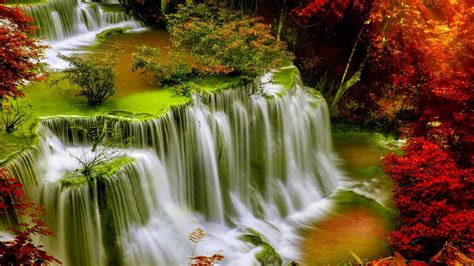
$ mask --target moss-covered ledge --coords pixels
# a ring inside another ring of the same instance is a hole
[[[66,119],[70,118],[77,119],[103,119],[113,121],[122,121],[135,122],[158,119],[174,108],[181,108],[191,103],[191,97],[177,95],[171,86],[159,89],[140,92],[122,97],[114,97],[100,106],[92,107],[88,105],[86,99],[76,97],[77,89],[60,78],[64,75],[54,71],[46,81],[36,82],[25,88],[26,97],[25,101],[32,105],[32,119],[16,132],[8,135],[5,131],[0,132],[0,166],[5,165],[19,154],[30,148],[35,147],[38,142],[38,129],[41,121],[60,118]],[[221,93],[230,89],[238,89],[243,86],[249,81],[242,77],[229,77],[213,77],[199,81],[196,85],[201,87],[200,93]],[[299,78],[299,70],[292,65],[279,70],[275,70],[270,73],[272,79],[268,81],[286,91],[294,87]],[[58,86],[51,86],[50,80],[60,80]]]
[[[62,187],[77,187],[86,184],[89,180],[93,180],[106,178],[110,178],[117,174],[124,167],[134,162],[134,159],[126,156],[122,156],[111,159],[110,161],[102,162],[92,167],[91,174],[87,177],[81,173],[80,168],[69,172],[64,176],[60,180]]]
[[[263,265],[282,265],[283,262],[281,257],[270,244],[268,244],[260,234],[256,231],[250,228],[248,228],[246,233],[240,237],[241,240],[250,244],[256,247],[260,247],[262,250],[256,254],[256,259]]]

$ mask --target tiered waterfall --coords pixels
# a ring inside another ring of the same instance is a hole
[[[135,120],[104,116],[91,118],[73,117],[59,117],[43,120],[38,128],[39,140],[37,146],[25,152],[9,165],[11,173],[22,181],[29,195],[38,200],[46,209],[45,222],[57,236],[46,243],[46,248],[68,265],[186,265],[191,255],[211,255],[217,252],[225,256],[224,265],[250,265],[258,263],[255,255],[263,251],[262,247],[245,241],[243,234],[259,235],[287,262],[298,259],[298,229],[313,221],[320,211],[328,207],[328,201],[323,198],[334,190],[339,178],[332,151],[328,111],[325,101],[320,97],[312,95],[297,81],[296,86],[279,95],[269,96],[265,89],[254,84],[211,95],[196,95],[190,104],[173,108],[157,119]],[[81,130],[106,124],[113,133],[118,131],[129,146],[116,149],[131,160],[109,177],[71,185],[63,182],[67,175],[79,168],[78,161],[72,157],[94,155],[87,137]],[[187,236],[198,226],[209,235],[195,247]]]

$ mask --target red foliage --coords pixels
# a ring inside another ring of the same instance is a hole
[[[219,254],[215,254],[211,256],[195,256],[190,258],[190,265],[197,266],[211,266],[222,261],[224,258],[225,257]]]
[[[371,63],[371,76],[376,77],[372,85],[374,89],[372,96],[382,110],[394,106],[393,101],[402,101],[398,106],[408,108],[412,113],[412,122],[406,130],[409,135],[423,136],[451,150],[457,162],[466,166],[472,164],[472,153],[474,141],[472,134],[474,127],[473,107],[474,103],[474,58],[472,54],[474,50],[474,28],[471,23],[474,19],[474,11],[469,0],[450,1],[446,0],[425,1],[419,0],[400,0],[396,1],[382,0],[374,8],[369,20],[375,33],[372,38],[374,50]],[[401,111],[393,108],[392,112]]]
[[[36,246],[33,240],[33,236],[52,236],[52,233],[45,228],[45,223],[39,218],[43,211],[35,203],[27,199],[21,184],[16,179],[8,177],[6,171],[0,168],[0,215],[7,215],[7,213],[15,213],[17,217],[26,218],[27,223],[18,223],[15,227],[10,229],[15,235],[13,240],[0,242],[0,265],[38,265],[50,262],[62,263],[42,249],[42,246]]]
[[[400,212],[400,228],[391,234],[390,241],[393,248],[409,258],[427,260],[433,256],[445,243],[449,242],[458,247],[469,255],[474,255],[473,243],[474,231],[474,212],[471,207],[474,203],[474,194],[472,193],[474,185],[474,173],[472,169],[459,169],[457,165],[448,152],[444,151],[440,146],[420,138],[414,138],[404,149],[405,153],[399,157],[392,154],[385,158],[385,170],[395,182],[394,196],[395,202]]]
[[[297,7],[291,12],[295,15],[300,19],[306,22],[310,21],[311,18],[316,17],[328,17],[334,19],[340,20],[344,15],[348,8],[357,9],[361,12],[364,8],[364,7],[359,0],[307,0],[305,1],[299,1],[301,5]]]
[[[23,85],[27,82],[39,78],[40,74],[38,70],[42,65],[40,61],[44,47],[35,40],[26,35],[35,32],[35,27],[31,24],[33,19],[25,15],[23,11],[18,7],[2,5],[7,0],[0,0],[0,92],[0,101],[7,97],[12,97],[23,96],[23,93],[19,90],[19,86]]]

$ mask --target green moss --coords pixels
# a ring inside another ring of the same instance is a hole
[[[388,228],[393,229],[395,225],[394,223],[395,219],[398,214],[396,210],[390,208],[384,207],[378,203],[373,200],[360,195],[355,193],[351,191],[343,190],[337,190],[330,198],[335,202],[336,206],[333,210],[338,213],[343,213],[346,211],[355,207],[358,207],[366,209],[374,213],[384,221]]]
[[[395,135],[389,134],[388,135],[380,133],[368,131],[363,131],[355,129],[344,128],[340,128],[335,126],[332,131],[332,136],[334,141],[340,144],[351,144],[366,145],[382,149],[396,152],[400,150],[401,146],[403,146],[404,142],[403,140],[399,140]]]
[[[240,76],[209,76],[195,83],[204,91],[211,92],[221,92],[227,89],[231,88],[235,88],[241,86],[245,83],[246,79]]]
[[[103,162],[95,166],[92,170],[91,177],[95,179],[106,178],[110,177],[116,174],[121,168],[130,163],[134,161],[134,159],[124,156],[113,159],[109,161]],[[75,187],[80,186],[87,182],[87,178],[78,170],[69,173],[61,179],[62,186],[67,187]]]
[[[0,131],[0,160],[6,159],[10,154],[23,148],[31,144],[34,138],[34,130],[29,130],[36,126],[41,118],[54,116],[67,115],[90,116],[106,114],[117,116],[125,116],[126,118],[143,119],[148,119],[160,116],[167,111],[170,107],[188,103],[190,98],[177,95],[172,89],[159,89],[141,92],[123,97],[113,97],[101,106],[92,107],[87,104],[87,100],[81,97],[77,97],[78,88],[70,84],[66,81],[62,80],[55,86],[51,85],[51,81],[59,79],[63,77],[63,73],[51,73],[50,77],[44,81],[35,82],[23,89],[26,95],[26,99],[32,106],[32,118],[20,129],[12,134],[8,134],[4,131]]]
[[[256,255],[256,259],[263,265],[282,265],[282,260],[281,256],[277,253],[273,247],[267,243],[259,233],[252,229],[247,229],[248,233],[241,236],[240,239],[245,242],[249,243],[255,246],[260,246],[263,250]]]
[[[273,84],[277,84],[283,86],[284,90],[281,92],[283,93],[287,90],[293,88],[295,85],[296,80],[295,80],[298,75],[299,77],[299,71],[295,66],[291,65],[292,66],[285,67],[278,70],[275,70],[272,74],[272,82]]]
[[[48,80],[40,82],[36,82],[25,88],[26,97],[32,106],[33,117],[44,117],[62,115],[72,115],[87,116],[105,114],[118,111],[132,113],[137,113],[141,114],[146,113],[157,117],[170,108],[168,107],[187,103],[189,99],[175,94],[171,89],[160,89],[141,92],[122,97],[113,97],[102,105],[98,106],[89,106],[85,98],[76,96],[79,90],[76,86],[69,84],[66,80],[62,80],[55,86],[50,85],[50,81],[60,79],[64,76],[62,73],[52,73]]]
[[[119,4],[101,4],[100,6],[103,11],[108,12],[124,12],[125,10],[123,6]]]
[[[49,2],[51,0],[8,0],[7,3],[8,4],[37,4]]]
[[[116,35],[122,34],[131,29],[133,28],[129,26],[126,27],[118,27],[109,29],[96,34],[96,38],[99,43],[101,43],[105,42],[109,38]]]
[[[359,176],[368,178],[372,178],[376,176],[379,176],[384,174],[383,170],[378,166],[373,166],[371,167],[361,168],[357,168],[353,169],[353,172]]]

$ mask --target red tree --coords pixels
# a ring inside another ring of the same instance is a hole
[[[25,15],[23,11],[18,7],[2,5],[7,0],[0,0],[0,103],[4,98],[22,96],[24,95],[19,89],[20,86],[25,84],[25,82],[37,79],[40,75],[42,53],[44,47],[38,41],[31,38],[27,35],[34,32],[35,28],[32,24],[33,19]]]
[[[300,19],[307,22],[316,17],[318,19],[324,18],[341,19],[344,15],[345,12],[349,9],[357,9],[361,12],[364,8],[363,4],[358,0],[307,0],[305,1],[297,1],[300,5],[293,9],[292,13]]]
[[[474,187],[474,173],[472,169],[460,169],[450,155],[439,146],[420,138],[415,138],[404,148],[405,154],[399,157],[392,154],[385,158],[385,170],[395,182],[394,196],[395,202],[400,212],[400,228],[391,234],[390,240],[392,247],[408,258],[415,259],[424,259],[428,260],[439,251],[445,242],[450,242],[472,257],[474,253],[474,212],[472,208],[474,201],[474,196],[472,192]]]
[[[403,107],[411,111],[411,122],[405,131],[410,135],[423,136],[451,150],[457,162],[466,167],[472,165],[472,154],[474,139],[472,135],[474,125],[473,121],[474,91],[474,35],[472,3],[468,0],[451,1],[445,0],[424,1],[420,0],[411,1],[405,0],[392,1],[382,0],[374,8],[370,20],[376,33],[372,39],[374,50],[371,63],[372,77],[378,77],[371,86],[374,90],[371,96],[378,104],[383,115],[392,112],[400,112]],[[400,108],[388,108],[396,105]]]
[[[7,172],[0,168],[0,217],[6,215],[12,215],[23,222],[18,223],[15,227],[10,229],[15,235],[14,240],[4,241],[0,241],[0,265],[40,265],[50,262],[62,263],[56,259],[34,243],[33,236],[52,236],[52,233],[45,228],[45,223],[39,218],[43,211],[35,203],[27,199],[21,184],[16,179],[8,177]]]

